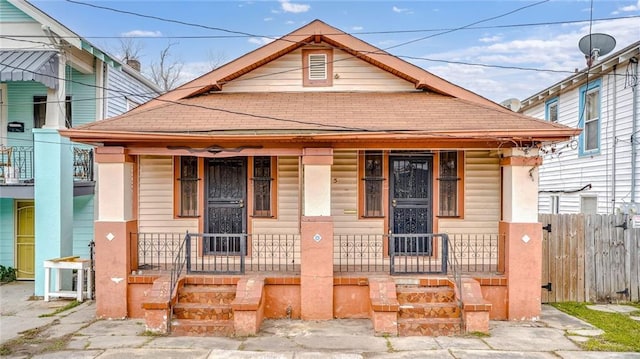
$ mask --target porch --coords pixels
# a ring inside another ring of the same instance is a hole
[[[499,247],[504,245],[504,236],[481,234],[351,235],[333,234],[332,318],[367,318],[372,320],[377,334],[408,335],[454,335],[469,331],[487,331],[489,318],[505,319],[504,306],[494,294],[506,290],[506,279],[503,274]],[[301,307],[301,250],[299,234],[261,235],[131,233],[132,259],[138,266],[128,278],[131,297],[142,300],[141,316],[146,317],[148,329],[187,335],[255,335],[263,318],[304,318]],[[494,309],[491,301],[485,300],[483,291],[498,304]],[[234,319],[249,316],[248,322]],[[147,295],[139,296],[143,287]]]

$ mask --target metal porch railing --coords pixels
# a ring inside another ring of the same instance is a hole
[[[409,234],[395,235],[373,234],[334,234],[333,272],[340,273],[354,272],[367,273],[415,274],[447,274],[500,273],[501,237],[497,234]],[[186,273],[215,273],[276,272],[299,273],[301,261],[300,254],[300,234],[211,234],[189,233],[189,242],[185,243],[184,256],[190,256]],[[132,252],[137,254],[138,272],[170,271],[174,265],[174,259],[186,237],[184,233],[131,233]]]
[[[224,234],[180,233],[131,233],[131,244],[135,245],[139,273],[172,271],[174,264],[174,258],[184,244],[185,272],[190,273],[239,274],[247,272],[279,272],[294,273],[300,271],[300,236],[296,234]]]
[[[448,242],[448,234],[424,234],[390,234],[389,240],[390,274],[433,274],[437,273],[446,274],[447,270]]]

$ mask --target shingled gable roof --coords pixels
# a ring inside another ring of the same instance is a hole
[[[141,109],[159,105],[168,101],[175,101],[211,91],[219,91],[227,83],[267,63],[308,44],[324,42],[331,45],[410,82],[414,84],[416,89],[423,89],[491,106],[499,106],[498,104],[470,91],[455,85],[423,69],[405,61],[319,20],[315,20],[310,23],[270,43],[240,57],[217,69],[179,87],[141,106]]]
[[[480,140],[493,143],[507,141],[561,141],[579,134],[580,130],[539,120],[513,112],[491,101],[448,82],[398,58],[385,53],[364,42],[316,20],[308,25],[282,38],[258,49],[123,115],[85,125],[75,129],[61,130],[61,134],[79,142],[130,143],[178,142],[183,141],[205,143],[209,141],[330,141],[343,143],[377,139],[407,143],[407,134],[412,140],[437,138],[450,143]],[[430,91],[386,92],[222,92],[224,84],[306,44],[322,41],[331,44],[385,70],[414,83],[416,88]]]

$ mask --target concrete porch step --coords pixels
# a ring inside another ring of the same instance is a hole
[[[186,285],[178,292],[178,302],[187,303],[219,304],[230,304],[235,299],[236,293],[236,285]]]
[[[178,302],[173,309],[174,317],[180,319],[205,320],[233,320],[233,311],[231,305],[225,304],[220,305],[199,303],[182,303]]]
[[[420,319],[412,318],[406,318],[402,319],[398,318],[398,336],[449,336],[461,334],[462,323],[460,318],[424,318]]]
[[[418,286],[405,286],[401,285],[396,288],[398,302],[402,305],[404,303],[431,303],[454,302],[455,298],[455,294],[452,288],[448,286],[430,286],[426,287]]]
[[[440,303],[404,303],[399,306],[398,318],[460,318],[461,312],[457,303],[451,302],[444,302]]]
[[[175,336],[218,336],[231,337],[235,335],[234,326],[234,322],[231,320],[205,320],[183,319],[174,319],[171,324],[171,334]]]

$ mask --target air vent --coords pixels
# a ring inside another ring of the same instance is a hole
[[[308,67],[309,71],[309,80],[327,80],[327,58],[326,54],[310,54],[308,59],[309,63]]]

